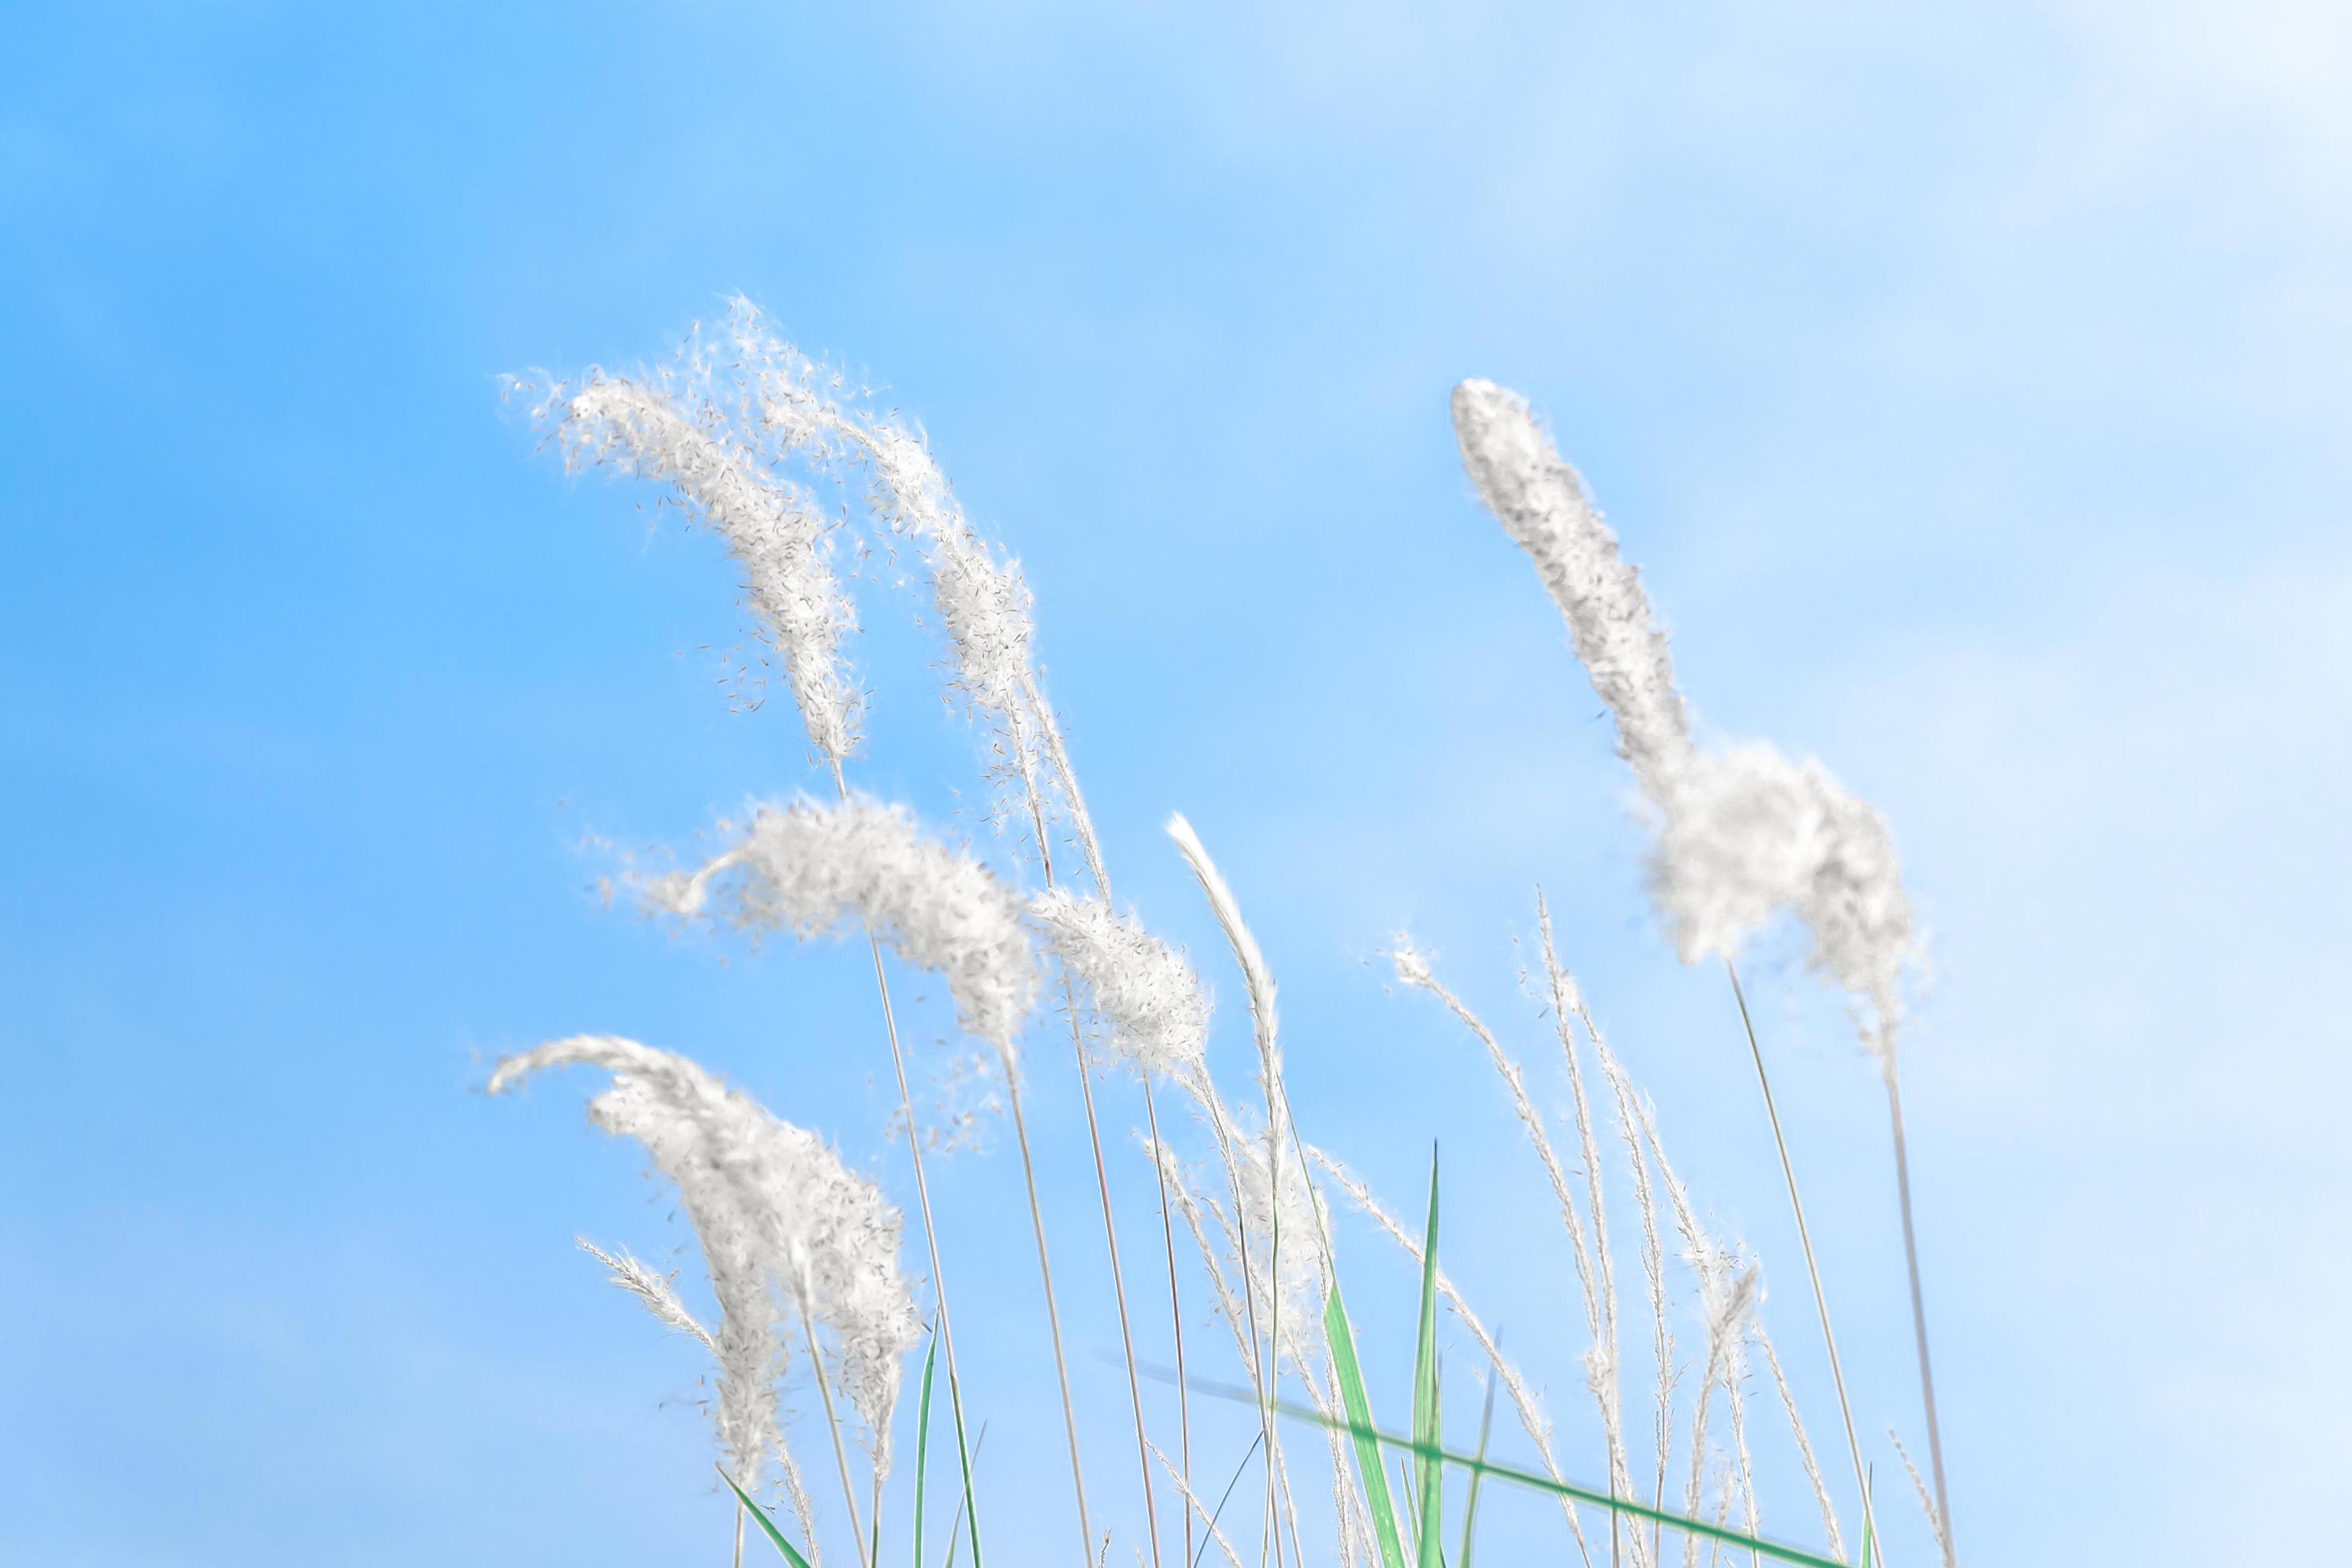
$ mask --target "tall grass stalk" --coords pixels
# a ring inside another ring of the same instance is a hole
[[[1570,1014],[1582,1006],[1574,981],[1559,961],[1548,901],[1538,888],[1536,900],[1547,999],[1568,1071],[1573,1116],[1587,1181],[1587,1196],[1592,1229],[1593,1267],[1579,1270],[1588,1294],[1588,1321],[1592,1317],[1591,1295],[1598,1294],[1600,1310],[1592,1356],[1588,1361],[1588,1382],[1601,1410],[1605,1441],[1609,1448],[1612,1495],[1631,1496],[1632,1481],[1623,1433],[1617,1304],[1612,1254],[1610,1244],[1599,1144],[1584,1085],[1580,1058],[1570,1025]],[[1622,1519],[1613,1509],[1610,1514],[1612,1568],[1618,1563]]]
[[[1881,1062],[1889,1107],[1909,1290],[1937,1506],[1930,1516],[1946,1568],[1956,1568],[1956,1552],[1950,1531],[1950,1521],[1913,1217],[1906,1146],[1895,1062],[1891,1052]]]
[[[911,1170],[915,1182],[939,1317],[940,1340],[946,1354],[950,1411],[956,1436],[963,1490],[961,1508],[971,1515],[973,1568],[983,1568],[977,1504],[971,1476],[972,1448],[969,1446],[947,1283],[942,1267],[932,1205],[921,1156],[921,1136],[912,1102],[903,1046],[896,1021],[878,936],[867,931],[870,959],[907,1131]],[[833,757],[831,769],[839,798],[846,804],[850,796],[838,755]]]
[[[1063,973],[1064,997],[1102,1214],[1108,1258],[1128,1380],[1146,1517],[1146,1530],[1153,1568],[1161,1568],[1152,1473],[1128,1303],[1097,1108],[1074,981],[1066,964]],[[1062,740],[1033,672],[1024,670],[1023,691],[1047,742],[1049,758],[1057,772],[1070,817],[1100,897],[1108,905],[1111,893],[1099,847]],[[1042,874],[1049,894],[1057,887],[1047,834],[1045,799],[1033,772],[1024,774],[1035,832]],[[1175,1319],[1181,1363],[1181,1315]],[[1172,1231],[1166,1237],[1172,1257]],[[1184,1447],[1189,1463],[1189,1431]]]
[[[1793,761],[1766,743],[1702,747],[1651,604],[1578,472],[1563,459],[1527,400],[1487,381],[1469,380],[1454,389],[1453,413],[1463,464],[1488,510],[1527,554],[1567,624],[1577,655],[1614,721],[1620,750],[1650,805],[1654,835],[1649,869],[1653,896],[1686,963],[1715,956],[1728,961],[1780,910],[1791,912],[1810,932],[1811,964],[1853,999],[1861,1041],[1879,1065],[1887,1090],[1921,1387],[1943,1528],[1938,1540],[1945,1568],[1955,1568],[1918,1267],[1896,1068],[1897,1035],[1921,945],[1887,825],[1876,811],[1842,787],[1819,761]]]
[[[876,1568],[867,1555],[865,1532],[861,1522],[840,1426],[810,1310],[803,1294],[801,1303],[800,1318],[823,1412],[835,1456],[845,1508],[849,1518],[852,1538],[863,1568]]]
[[[1848,1442],[1867,1532],[1876,1534],[1870,1502],[1870,1486],[1836,1346],[1832,1320],[1796,1178],[1760,1049],[1735,966],[1727,959],[1725,965],[1732,986],[1781,1169],[1816,1308],[1834,1390]],[[1834,1551],[1836,1536],[1832,1523],[1832,1537]]]
[[[1181,1311],[1166,1168],[1155,1154],[1153,1162],[1166,1253],[1170,1310],[1178,1379],[1177,1392],[1180,1424],[1180,1462],[1178,1476],[1184,1493],[1184,1562],[1189,1565],[1193,1560],[1193,1507],[1189,1485],[1192,1463],[1188,1381]],[[1155,1151],[1161,1142],[1154,1088],[1147,1077],[1144,1085],[1148,1135]]]

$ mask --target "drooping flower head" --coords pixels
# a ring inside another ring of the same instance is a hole
[[[541,1069],[568,1065],[595,1065],[612,1073],[612,1086],[589,1107],[592,1121],[643,1143],[657,1169],[676,1184],[701,1245],[721,1312],[719,1331],[709,1338],[720,1367],[719,1422],[721,1437],[747,1488],[755,1486],[769,1451],[788,1458],[777,1417],[777,1384],[786,1371],[788,1336],[803,1312],[831,1336],[837,1381],[858,1415],[877,1468],[887,1472],[889,1425],[904,1358],[919,1335],[910,1291],[897,1265],[900,1219],[874,1185],[850,1171],[820,1137],[774,1117],[740,1090],[731,1090],[686,1058],[615,1037],[575,1037],[505,1059],[493,1073],[488,1089],[500,1093]],[[676,1301],[614,1262],[615,1275],[664,1317],[701,1332]]]
[[[1211,1008],[1201,982],[1182,955],[1148,932],[1132,915],[1120,916],[1105,899],[1076,895],[1058,887],[1033,899],[1028,912],[1105,1026],[1103,1043],[1108,1054],[1145,1078],[1172,1080],[1196,1097],[1210,1093],[1205,1056]]]
[[[818,493],[793,474],[757,423],[746,423],[741,363],[722,363],[698,330],[669,366],[633,378],[593,369],[576,387],[558,382],[534,387],[533,421],[550,432],[573,472],[594,467],[666,485],[689,518],[717,532],[741,571],[748,605],[782,663],[810,739],[823,755],[836,761],[856,752],[865,697],[841,649],[856,624],[856,613],[829,562],[831,534]]]
[[[729,848],[692,873],[673,875],[644,885],[646,900],[657,908],[688,918],[709,911],[748,931],[784,930],[804,938],[867,926],[909,964],[942,974],[965,1032],[995,1047],[1009,1061],[1035,991],[1034,958],[1019,901],[987,868],[967,854],[922,835],[905,810],[856,797],[836,804],[803,800],[758,806]]]
[[[1666,641],[1640,584],[1576,471],[1561,458],[1526,400],[1489,382],[1467,380],[1454,390],[1452,409],[1464,463],[1485,504],[1528,555],[1567,623],[1574,648],[1616,724],[1620,750],[1656,816],[1650,885],[1685,960],[1732,955],[1780,909],[1794,912],[1812,936],[1811,962],[1864,1009],[1863,1040],[1890,1069],[1903,1009],[1903,979],[1917,950],[1914,920],[1888,831],[1879,813],[1844,791],[1818,762],[1794,763],[1762,742],[1708,752],[1696,743],[1687,707],[1675,685]]]

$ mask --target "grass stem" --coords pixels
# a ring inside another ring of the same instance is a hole
[[[1907,1151],[1895,1061],[1890,1054],[1884,1058],[1884,1078],[1888,1098],[1910,1297],[1936,1498],[1935,1521],[1944,1568],[1955,1568],[1956,1562],[1930,1362],[1907,1169]]]
[[[1866,1531],[1874,1535],[1867,1469],[1862,1458],[1823,1288],[1790,1155],[1752,1021],[1735,968],[1727,959],[1726,968],[1733,989],[1784,1177],[1819,1318],[1835,1393],[1862,1500]],[[1906,1212],[1906,1239],[1908,1229],[1907,1205]]]

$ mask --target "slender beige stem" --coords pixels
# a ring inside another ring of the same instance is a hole
[[[1174,1339],[1180,1423],[1181,1489],[1184,1492],[1184,1562],[1189,1568],[1193,1560],[1193,1510],[1189,1481],[1190,1463],[1189,1392],[1176,1259],[1164,1163],[1157,1155],[1161,1142],[1156,1115],[1156,1095],[1147,1076],[1144,1085],[1148,1128],[1155,1152],[1154,1167],[1159,1187],[1160,1215],[1167,1261],[1171,1326]]]
[[[849,1517],[854,1545],[862,1568],[874,1568],[867,1557],[867,1545],[856,1500],[844,1441],[807,1300],[803,1292],[798,1303],[812,1369],[836,1459],[843,1493]]]
[[[1074,1049],[1100,1197],[1107,1246],[1127,1370],[1146,1509],[1146,1521],[1154,1568],[1160,1568],[1160,1561],[1151,1471],[1131,1334],[1109,1191],[1089,1072],[1077,1019],[1075,992],[1066,971],[1064,976],[1066,1001],[1070,1016]]]
[[[1093,1540],[1084,1490],[1080,1447],[1076,1427],[1074,1404],[1071,1396],[1030,1142],[1027,1136],[1017,1068],[1008,1050],[1004,1063],[1009,1102],[1014,1124],[1035,1240],[1049,1332],[1065,1417],[1081,1542],[1082,1563],[1090,1568],[1094,1562]]]
[[[1795,1224],[1816,1304],[1834,1388],[1862,1500],[1866,1527],[1876,1539],[1867,1470],[1861,1455],[1822,1284],[1790,1155],[1748,1009],[1734,966],[1727,959],[1727,969],[1735,994],[1790,1200]]]
[[[1161,1568],[1152,1473],[1111,1199],[1073,980],[1065,966],[1063,976],[1066,1005],[1097,1177],[1116,1304],[1127,1371],[1153,1568]],[[1030,805],[1044,879],[1049,890],[1055,885],[1043,802],[1033,778],[1029,780]],[[1105,901],[1110,897],[1105,870],[1080,807],[1082,837],[1091,873]],[[1066,790],[1076,802],[1076,783],[1048,716],[1041,725],[1054,739],[1054,755]],[[1029,682],[1029,696],[1044,716],[1044,702],[1033,681]],[[1179,1365],[1181,1370],[1180,1321]]]
[[[869,931],[869,950],[908,1133],[908,1146],[939,1313],[940,1339],[946,1352],[950,1400],[959,1452],[959,1473],[968,1482],[963,1489],[972,1515],[973,1568],[982,1568],[975,1493],[969,1482],[969,1465],[974,1450],[967,1444],[965,1420],[948,1295],[920,1150],[920,1134],[913,1109],[905,1059],[877,940]],[[839,758],[833,758],[832,768],[840,797],[846,801],[848,793]]]
[[[1908,1178],[1906,1144],[1896,1074],[1890,1046],[1884,1060],[1884,1077],[1888,1097],[1911,1302],[1937,1505],[1937,1535],[1944,1568],[1955,1568],[1956,1562],[1929,1354]]]
[[[741,1568],[745,1520],[741,1501],[738,1498],[735,1509],[733,1538],[733,1568]]]

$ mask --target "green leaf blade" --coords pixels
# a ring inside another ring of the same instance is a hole
[[[761,1507],[721,1468],[719,1472],[743,1507],[777,1550],[793,1568],[810,1568],[807,1559],[784,1537],[764,1509]]]
[[[1325,1303],[1324,1326],[1357,1458],[1360,1478],[1382,1568],[1406,1568],[1396,1524],[1396,1519],[1381,1458],[1381,1447],[1357,1357],[1351,1331],[1336,1279]]]
[[[918,1441],[912,1527],[913,1536],[913,1568],[923,1568],[924,1504],[926,1487],[929,1418],[939,1337],[934,1330],[921,1374],[919,1402]]]
[[[1435,1322],[1436,1295],[1435,1286],[1439,1211],[1439,1177],[1437,1153],[1433,1147],[1423,1259],[1423,1273],[1413,1390],[1412,1434],[1417,1451],[1415,1491],[1420,1508],[1416,1537],[1418,1568],[1439,1568],[1442,1562],[1443,1489],[1444,1466],[1440,1458],[1440,1417]]]

